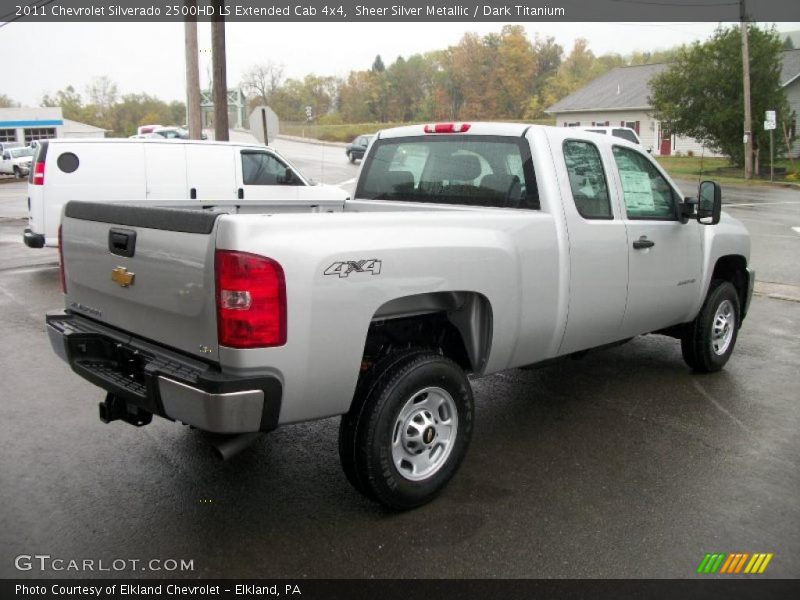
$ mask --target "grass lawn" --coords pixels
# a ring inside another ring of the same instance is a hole
[[[762,163],[761,167],[762,175],[749,181],[744,179],[744,173],[742,168],[732,166],[726,158],[709,158],[702,159],[702,178],[714,180],[722,184],[761,185],[769,182],[769,162]],[[673,178],[687,180],[698,179],[701,174],[701,157],[670,157],[655,157],[661,165]],[[787,178],[792,172],[792,167],[789,161],[785,159],[775,160],[775,183],[790,182],[799,183],[800,179]],[[800,170],[800,162],[795,159],[794,164],[795,174]]]

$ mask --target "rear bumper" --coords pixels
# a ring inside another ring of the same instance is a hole
[[[40,248],[44,247],[45,243],[45,237],[43,234],[33,233],[30,228],[25,228],[23,235],[23,240],[26,246],[33,248]]]
[[[277,427],[283,386],[276,377],[242,377],[225,374],[215,367],[173,351],[99,324],[84,317],[59,311],[46,316],[48,335],[54,351],[80,376],[110,393],[145,411],[215,433],[239,433],[269,431]]]

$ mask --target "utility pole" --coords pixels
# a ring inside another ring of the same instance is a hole
[[[219,14],[223,5],[219,0],[214,0],[215,16],[211,24],[212,30],[212,62],[215,140],[220,141],[229,141],[229,136],[227,86],[226,67],[225,36],[225,25],[224,18]]]
[[[753,153],[753,141],[751,117],[750,86],[750,69],[749,60],[748,27],[745,4],[745,0],[740,0],[740,15],[742,43],[743,80],[744,102],[744,139],[745,143],[744,162],[745,179],[752,179],[753,175],[752,161]]]
[[[187,101],[187,121],[190,139],[197,140],[201,139],[202,129],[200,106],[201,102],[199,78],[198,55],[197,18],[189,16],[185,22],[185,49],[186,71]],[[186,4],[191,7],[196,5],[196,0],[187,0]]]

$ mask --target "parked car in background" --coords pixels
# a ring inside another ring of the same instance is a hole
[[[260,145],[223,142],[155,138],[151,139],[55,139],[43,141],[36,153],[28,187],[29,221],[24,233],[24,243],[33,248],[56,245],[63,204],[71,200],[179,207],[214,210],[220,203],[228,202],[234,212],[250,212],[248,205],[256,201],[273,205],[276,212],[282,212],[299,201],[311,201],[319,212],[329,205],[339,206],[348,197],[345,191],[335,186],[315,185],[273,149]]]
[[[137,128],[137,134],[139,135],[152,133],[155,129],[162,128],[162,125],[142,125]]]
[[[627,127],[591,126],[593,127],[580,127],[579,129],[589,132],[615,136],[633,143],[641,145],[641,142],[635,130]]]
[[[18,178],[23,178],[29,174],[31,167],[32,158],[34,154],[34,150],[29,147],[17,147],[3,150],[0,161],[0,174],[13,175]]]
[[[360,135],[353,140],[345,149],[346,154],[350,162],[353,163],[357,160],[363,159],[370,142],[374,137],[374,135]]]
[[[0,153],[1,153],[8,149],[12,148],[16,148],[23,147],[23,144],[19,142],[0,142]]]

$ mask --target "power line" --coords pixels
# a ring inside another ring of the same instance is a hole
[[[27,17],[32,17],[35,15],[27,15],[21,14],[12,19],[7,20],[6,22],[5,19],[10,16],[15,15],[16,11],[12,11],[0,17],[0,21],[4,21],[5,22],[0,23],[0,29],[14,22]],[[56,1],[54,0],[35,0],[37,1],[25,7],[28,8],[42,8]]]

